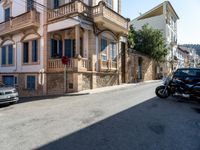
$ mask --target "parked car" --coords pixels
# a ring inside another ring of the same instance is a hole
[[[19,99],[17,90],[16,89],[16,88],[9,86],[3,85],[5,84],[0,83],[0,104],[10,103],[11,104],[17,103]]]
[[[200,82],[200,68],[180,68],[178,69],[174,72],[173,77],[174,79],[178,79],[183,81],[188,84],[194,84],[198,82]]]

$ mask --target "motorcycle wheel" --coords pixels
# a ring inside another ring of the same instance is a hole
[[[169,91],[167,88],[165,92],[164,93],[165,87],[166,86],[160,86],[158,87],[157,87],[155,91],[156,95],[160,98],[164,98],[162,99],[169,97]]]

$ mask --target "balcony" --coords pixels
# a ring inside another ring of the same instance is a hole
[[[66,19],[66,17],[72,17],[73,15],[80,14],[84,14],[82,15],[86,17],[86,18],[90,17],[90,9],[87,5],[82,2],[77,0],[78,1],[71,2],[61,6],[59,8],[50,10],[48,12],[48,22],[58,20],[58,21],[63,18],[64,19]]]
[[[40,16],[39,12],[38,12],[34,10],[30,11],[15,17],[10,19],[9,21],[4,22],[0,23],[0,37],[8,34],[13,34],[19,32],[21,30],[23,30],[31,28],[39,27],[40,23]]]
[[[87,59],[83,58],[79,59],[75,59],[71,58],[66,66],[67,71],[90,71],[90,61]],[[62,63],[61,59],[49,59],[48,62],[48,72],[62,72],[64,71],[64,67],[65,67]]]
[[[106,6],[104,2],[100,2],[98,6],[93,7],[92,14],[94,18],[94,22],[98,24],[101,26],[103,25],[104,27],[116,32],[126,34],[128,33],[128,20],[122,16]]]

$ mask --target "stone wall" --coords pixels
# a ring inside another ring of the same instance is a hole
[[[115,74],[111,74],[101,73],[102,74],[97,74],[96,77],[96,84],[97,88],[99,88],[109,86],[118,85],[118,74],[114,73]]]
[[[82,76],[82,90],[86,90],[91,89],[91,86],[92,74],[88,74],[84,73]]]
[[[141,54],[135,53],[131,53],[128,58],[127,65],[128,68],[127,73],[128,79],[128,83],[131,83],[143,81],[154,80],[155,78],[155,62],[153,60],[146,56]],[[140,79],[138,75],[139,73],[139,59],[143,60],[142,61],[142,66],[141,64],[142,72],[142,76]]]
[[[3,82],[2,76],[7,75],[12,75],[16,77],[17,77],[17,84],[15,86],[19,94],[19,97],[29,97],[40,96],[44,95],[43,92],[43,86],[45,86],[40,83],[39,82],[39,74],[35,74],[37,73],[33,74],[29,73],[29,74],[22,73],[18,74],[20,73],[16,73],[14,74],[0,74],[0,78],[1,80],[0,82]],[[35,75],[36,77],[36,89],[34,90],[26,89],[26,76],[29,75]]]
[[[64,92],[64,80],[63,73],[49,73],[47,76],[47,86],[48,90],[47,91],[48,95],[54,95],[63,94]]]

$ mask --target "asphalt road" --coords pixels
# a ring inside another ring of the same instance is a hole
[[[27,150],[31,149],[48,150],[134,150],[200,150],[200,105],[192,102],[181,102],[171,98],[164,100],[155,97],[154,90],[158,83],[149,83],[144,85],[132,86],[118,90],[82,96],[64,97],[56,97],[49,99],[39,99],[35,101],[30,101],[7,107],[0,107],[0,150]]]

